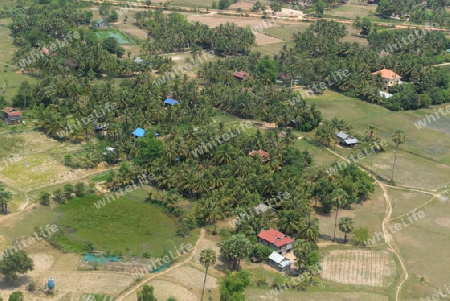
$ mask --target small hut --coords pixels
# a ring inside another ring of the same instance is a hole
[[[146,131],[143,129],[139,127],[137,128],[132,132],[132,136],[136,139],[140,137],[143,137],[145,135]]]
[[[5,107],[3,110],[3,118],[4,122],[8,125],[14,125],[22,123],[21,112],[11,107]]]
[[[289,259],[288,259],[282,255],[275,251],[271,253],[271,254],[269,257],[269,265],[279,271],[284,272],[290,270],[291,263]]]
[[[176,104],[179,104],[179,101],[171,98],[167,98],[164,102],[164,104],[165,106],[170,105],[172,106]]]

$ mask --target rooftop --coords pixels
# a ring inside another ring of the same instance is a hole
[[[235,71],[233,74],[234,76],[238,78],[243,79],[247,76],[249,76],[249,73],[248,73],[244,71]]]
[[[21,112],[11,107],[5,107],[3,110],[3,112],[8,114],[8,116],[21,116]]]
[[[371,74],[378,75],[376,74],[381,74],[381,77],[383,78],[392,79],[390,78],[400,79],[401,77],[401,76],[397,74],[393,71],[388,69],[381,69],[383,70],[376,71]]]
[[[273,251],[269,257],[269,259],[280,265],[282,267],[284,267],[290,265],[290,260],[275,251],[274,252]]]
[[[257,154],[260,156],[261,160],[261,161],[265,162],[269,160],[270,158],[270,154],[267,152],[260,149],[261,150],[256,151],[254,150],[248,154],[253,157],[256,153]]]
[[[259,233],[258,237],[271,243],[278,247],[280,247],[290,243],[293,243],[294,241],[291,237],[286,235],[282,233],[277,230],[271,228],[268,230],[263,230]]]
[[[145,130],[139,127],[135,129],[132,133],[132,135],[133,135],[137,137],[143,137],[145,134]]]

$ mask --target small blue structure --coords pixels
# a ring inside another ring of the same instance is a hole
[[[165,105],[169,104],[170,105],[174,105],[179,103],[180,102],[176,100],[171,98],[167,98],[164,102]]]
[[[107,21],[101,19],[96,22],[97,28],[105,28],[109,27],[109,25]]]
[[[132,133],[132,135],[135,137],[133,138],[143,137],[145,135],[146,131],[143,129],[139,127],[135,129]]]
[[[54,288],[54,280],[53,278],[49,278],[48,281],[47,286],[49,290],[53,290]]]
[[[155,137],[157,138],[161,135],[159,133],[155,133]]]

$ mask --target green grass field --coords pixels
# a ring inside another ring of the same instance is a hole
[[[356,16],[362,17],[367,16],[376,11],[376,5],[367,5],[365,2],[364,5],[351,4],[347,4],[341,5],[339,7],[328,10],[324,12],[327,16],[331,16],[345,18],[352,19],[356,18]]]
[[[147,251],[153,256],[160,256],[163,251],[163,245],[168,240],[172,240],[176,246],[189,243],[194,244],[196,239],[195,234],[185,238],[174,236],[179,225],[177,221],[165,213],[162,208],[143,202],[147,195],[147,191],[143,189],[137,189],[125,195],[98,209],[93,205],[104,196],[88,196],[71,200],[64,205],[55,208],[58,226],[65,230],[67,239],[60,241],[63,249],[80,252],[80,244],[86,241],[92,242],[97,250],[114,252],[115,250],[125,252],[128,251],[140,255],[143,251]]]
[[[0,22],[0,90],[0,96],[4,96],[7,101],[11,102],[12,98],[17,92],[22,81],[26,80],[31,83],[35,83],[35,79],[32,77],[22,73],[18,71],[20,67],[13,65],[12,59],[15,52],[17,48],[13,44],[13,40],[10,34],[10,30],[7,26],[12,22],[11,19],[1,19]]]
[[[118,30],[100,30],[96,32],[97,37],[101,40],[111,37],[115,38],[118,42],[119,44],[124,45],[130,44],[131,42],[130,40],[125,34]]]
[[[374,124],[378,129],[378,135],[392,145],[391,138],[392,131],[396,128],[401,128],[405,130],[407,137],[407,142],[399,147],[405,151],[427,159],[431,159],[439,163],[450,164],[450,151],[445,146],[450,144],[450,137],[449,132],[444,131],[444,125],[441,130],[437,130],[429,126],[418,130],[414,123],[423,118],[428,114],[434,114],[433,108],[438,110],[439,106],[435,106],[425,109],[414,111],[393,112],[374,104],[370,104],[354,98],[350,98],[338,93],[328,90],[323,95],[310,99],[310,103],[315,103],[318,108],[326,119],[331,119],[336,116],[344,119],[352,125],[357,133],[363,134],[368,124]],[[447,122],[445,118],[441,118],[435,124]],[[342,110],[343,106],[347,109]]]

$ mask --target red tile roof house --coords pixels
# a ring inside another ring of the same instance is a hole
[[[5,107],[3,110],[3,119],[5,123],[9,125],[13,125],[22,123],[21,112],[11,107]]]
[[[400,83],[401,76],[397,74],[393,71],[388,69],[381,69],[383,70],[376,71],[371,74],[376,75],[380,74],[380,75],[383,80],[383,92],[388,92],[388,88],[392,86],[394,86]]]
[[[252,76],[248,73],[244,71],[236,71],[233,73],[234,77],[235,77],[241,80],[248,79],[246,78],[250,77]]]
[[[267,246],[280,253],[284,255],[292,249],[292,245],[294,241],[291,237],[284,234],[274,229],[270,228],[269,230],[263,230],[258,234],[259,242],[261,245]]]
[[[260,149],[261,150],[256,151],[254,150],[248,154],[253,157],[257,154],[259,155],[261,161],[264,162],[268,162],[266,161],[270,160],[270,154],[267,152]]]

